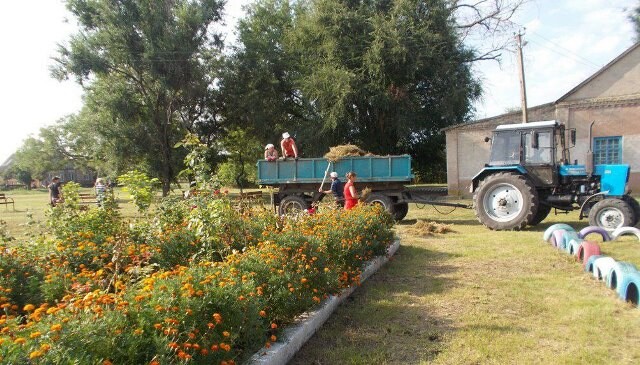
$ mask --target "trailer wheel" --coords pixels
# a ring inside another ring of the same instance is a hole
[[[540,204],[536,213],[528,224],[532,226],[538,225],[540,223],[548,216],[551,210],[551,206]]]
[[[406,214],[407,216],[408,210],[409,208],[408,203],[404,202],[405,203],[400,203],[393,205],[393,210],[394,208],[393,214],[394,218],[396,221],[400,221],[405,218]]]
[[[293,195],[290,195],[283,198],[280,203],[279,208],[279,215],[293,214],[304,211],[306,208],[307,210],[309,206],[305,199],[301,197]]]
[[[385,195],[378,193],[372,193],[366,198],[366,203],[371,204],[381,205],[386,211],[395,217],[394,208],[394,204],[391,198]]]
[[[528,180],[523,176],[505,172],[501,172],[490,175],[481,181],[473,197],[474,209],[477,217],[480,222],[490,229],[495,230],[519,230],[525,227],[533,218],[538,206],[538,196],[537,192]]]
[[[630,226],[635,222],[635,214],[630,204],[623,200],[614,198],[610,198],[599,201],[591,207],[589,214],[589,224],[595,226],[599,226],[608,231],[612,231],[619,227]]]

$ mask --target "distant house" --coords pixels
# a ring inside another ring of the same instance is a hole
[[[577,142],[575,147],[571,149],[571,159],[585,164],[586,154],[590,142],[594,153],[594,163],[625,163],[631,165],[630,188],[636,192],[640,192],[640,43],[636,43],[608,64],[554,102],[533,107],[528,109],[528,118],[530,122],[547,120],[556,120],[577,131]],[[484,142],[484,137],[489,136],[495,127],[502,124],[521,122],[521,112],[517,111],[468,123],[456,125],[445,129],[447,154],[447,181],[450,194],[468,196],[471,179],[484,165],[489,159],[490,144]],[[594,121],[592,140],[589,142],[589,125]]]
[[[83,186],[93,186],[96,178],[96,172],[90,169],[80,169],[69,166],[63,169],[54,171],[47,172],[43,181],[46,184],[52,180],[54,176],[58,176],[62,182],[67,182],[72,181],[77,183]]]

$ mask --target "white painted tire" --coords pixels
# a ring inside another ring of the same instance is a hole
[[[595,260],[593,264],[593,275],[595,279],[600,280],[606,282],[609,274],[616,262],[613,258],[604,256],[606,257],[601,257]]]
[[[614,230],[612,234],[611,235],[611,240],[615,240],[621,236],[626,235],[635,235],[640,241],[640,229],[634,227],[630,227],[626,226],[628,227],[620,227]]]
[[[579,247],[584,241],[585,240],[579,238],[577,239],[572,239],[569,244],[565,247],[565,251],[570,255],[577,256]]]

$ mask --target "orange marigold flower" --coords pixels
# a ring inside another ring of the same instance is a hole
[[[272,335],[271,337],[270,335],[270,340],[271,342],[275,342],[277,339],[278,338],[274,335]]]
[[[262,317],[266,317],[266,312],[263,310],[262,309],[259,313],[260,316]]]
[[[138,328],[134,330],[134,334],[137,335],[141,335],[144,331],[140,328]]]
[[[29,359],[34,359],[42,356],[43,354],[43,352],[38,350],[31,352],[29,356]]]
[[[45,352],[50,350],[51,349],[51,345],[46,343],[45,343],[40,346],[40,349]]]
[[[162,324],[158,323],[157,323],[153,325],[155,329],[160,330],[162,329]]]
[[[160,365],[160,362],[156,360],[154,360],[150,362],[149,365]]]
[[[30,312],[34,310],[35,308],[36,307],[32,304],[28,304],[24,306],[23,310],[27,312]]]
[[[14,344],[22,344],[26,343],[26,339],[21,337],[19,337],[14,340]]]
[[[215,313],[214,312],[213,317],[216,322],[216,323],[220,323],[222,321],[222,317],[219,313]]]
[[[219,347],[217,344],[212,344],[214,345],[211,345],[210,349],[213,351],[218,351]]]
[[[35,332],[34,332],[30,334],[30,338],[33,339],[37,338],[41,336],[41,333],[37,331]]]
[[[102,364],[105,365],[110,365],[114,364],[109,360],[107,359],[103,361]]]
[[[271,323],[271,329],[277,329],[278,327],[276,323]]]

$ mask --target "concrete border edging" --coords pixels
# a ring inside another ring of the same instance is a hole
[[[297,352],[313,335],[324,323],[343,301],[354,292],[357,286],[352,286],[345,289],[337,296],[331,296],[322,302],[319,307],[311,311],[305,313],[290,326],[285,329],[280,337],[285,341],[277,342],[271,345],[268,349],[264,347],[255,353],[247,362],[247,364],[256,365],[279,365],[286,364]],[[360,281],[362,283],[388,261],[391,256],[398,250],[400,243],[398,238],[388,247],[386,255],[380,256],[368,263],[361,274]]]

